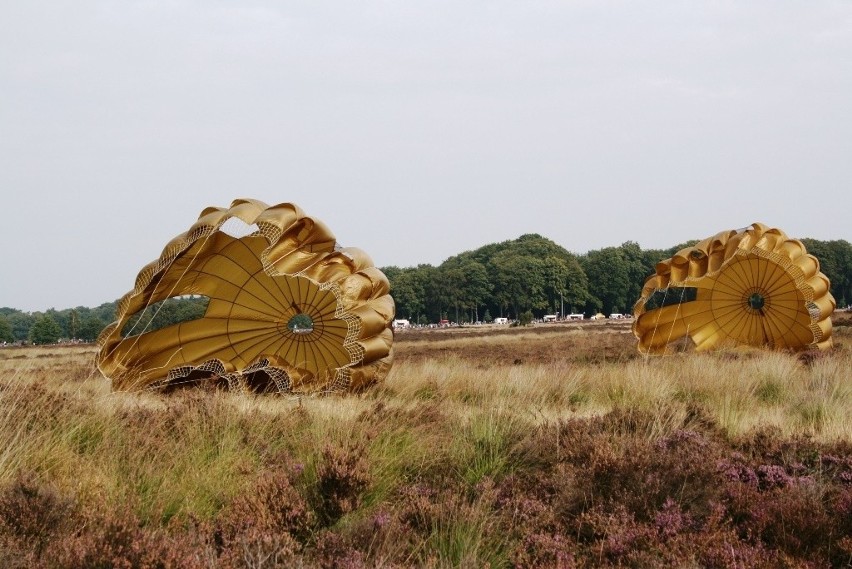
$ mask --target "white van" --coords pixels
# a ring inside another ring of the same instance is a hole
[[[505,325],[503,324],[508,324],[508,318],[502,317],[496,317],[498,318],[494,318],[494,324]]]

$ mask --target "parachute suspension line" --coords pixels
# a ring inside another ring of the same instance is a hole
[[[658,312],[655,322],[651,337],[651,344],[653,344],[656,334],[660,318],[660,314]],[[650,344],[645,352],[645,356],[646,360],[650,357],[651,349]],[[667,294],[668,288],[668,284],[666,287],[666,291],[664,294],[664,299]],[[644,304],[643,307],[644,309]]]
[[[686,287],[681,286],[681,292],[680,299],[677,305],[673,322],[677,321],[678,315],[683,302],[683,299]],[[670,344],[672,334],[674,330],[674,326],[671,326],[669,332],[666,344],[668,346],[669,342]],[[668,285],[667,288],[668,291]]]
[[[652,332],[650,344],[652,345],[655,339],[661,315],[662,314],[658,313],[654,322],[654,327]],[[663,294],[663,303],[668,294],[669,285],[667,285]],[[650,345],[649,345],[645,353],[646,358],[650,357],[651,349]],[[655,289],[656,293],[659,289]],[[653,292],[649,297],[653,296]]]
[[[677,319],[684,297],[686,287],[680,287],[681,290],[680,294],[680,298],[678,302],[673,321]],[[654,328],[652,332],[650,344],[654,343],[661,315],[659,312],[654,322]],[[665,286],[665,291],[663,297],[665,303],[665,298],[668,296],[670,288],[670,284]],[[671,327],[666,342],[667,346],[670,342],[674,327]],[[646,360],[650,355],[651,349],[650,345],[644,353]],[[656,310],[660,310],[665,306],[661,306]],[[688,326],[687,328],[687,334],[688,332]]]
[[[654,326],[651,337],[651,345],[655,338],[658,326],[659,320],[659,315],[658,313]],[[650,357],[651,349],[650,344],[646,350],[645,349],[644,355],[646,363]],[[644,303],[643,308],[644,310]],[[637,320],[638,322],[638,317]]]
[[[203,239],[201,246],[197,247],[192,259],[194,263],[201,251],[203,251],[209,239],[219,230],[221,224],[211,231],[207,231]],[[185,268],[178,279],[175,280],[166,297],[167,298],[171,297],[180,281],[186,274],[193,263],[187,263]],[[136,335],[131,346],[135,348],[146,330],[144,330]],[[149,296],[142,310],[143,313],[154,303],[151,296]],[[152,316],[150,322],[153,322],[153,318],[157,316],[164,306],[163,302],[156,310]],[[180,253],[180,251],[169,259],[168,266],[171,266],[174,261]],[[117,342],[113,349],[107,354],[111,356],[120,344]],[[177,348],[168,361],[177,355],[181,348]],[[126,353],[126,358],[130,357],[131,352],[129,349]],[[139,321],[138,320],[131,329],[131,333],[135,328]],[[194,241],[191,245],[195,245]]]
[[[151,305],[156,303],[158,301],[153,301],[152,297],[149,296],[146,301],[145,305],[142,310],[142,312],[148,309]],[[131,328],[129,332],[131,333],[135,331],[137,325],[140,323],[141,319],[139,319]],[[203,248],[203,246],[209,238],[215,231],[213,232],[209,232],[205,238],[201,248],[199,250]],[[161,311],[163,306],[162,304],[152,316],[150,321]],[[166,298],[169,298],[176,288],[176,283],[169,292]],[[148,324],[147,323],[144,329],[136,335],[139,336],[147,331]],[[189,263],[187,267],[181,275],[181,279],[185,275],[190,265]],[[171,265],[174,261],[177,256],[176,255],[170,259],[168,264]],[[197,251],[193,258],[193,262],[197,257],[198,253]],[[134,341],[134,348],[136,344]],[[137,340],[138,343],[138,337]]]

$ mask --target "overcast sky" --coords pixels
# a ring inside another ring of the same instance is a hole
[[[141,266],[157,258],[168,240],[187,229],[206,206],[228,206],[234,198],[253,197],[270,203],[293,202],[331,227],[341,244],[366,249],[378,266],[436,264],[460,252],[535,231],[576,253],[636,240],[643,248],[660,248],[761,221],[797,237],[852,240],[852,8],[850,1],[772,1],[386,2],[129,0],[97,1],[0,0],[0,188],[3,198],[0,244],[0,305],[30,311],[99,305],[128,293]]]

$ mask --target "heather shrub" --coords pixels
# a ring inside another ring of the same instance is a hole
[[[518,568],[533,567],[552,569],[572,569],[577,566],[574,554],[575,545],[571,538],[562,534],[544,533],[536,533],[524,536],[519,544],[510,555],[511,566]]]
[[[0,567],[205,567],[223,569],[250,567],[843,567],[852,564],[852,440],[849,436],[849,349],[836,350],[803,362],[787,353],[738,352],[613,361],[611,354],[635,349],[626,330],[604,332],[596,339],[583,330],[531,328],[518,335],[420,337],[415,346],[401,344],[400,357],[385,385],[357,396],[287,398],[186,389],[169,394],[113,393],[102,379],[81,375],[82,363],[65,379],[63,356],[36,350],[22,361],[0,354]]]
[[[739,450],[720,462],[720,470],[726,478],[725,498],[730,518],[738,529],[741,538],[787,554],[839,565],[850,562],[843,545],[852,532],[852,507],[850,488],[852,484],[852,460],[848,442],[839,442],[832,445],[817,442],[808,437],[784,438],[776,430],[762,429],[736,443]]]
[[[760,542],[771,548],[815,559],[827,554],[835,535],[832,518],[827,512],[821,490],[814,484],[793,479],[778,483],[786,485],[764,490],[747,484],[738,485],[729,489],[727,499],[731,518],[741,529],[741,537],[751,542]]]
[[[423,544],[424,538],[401,521],[397,513],[384,509],[360,511],[362,515],[356,519],[351,517],[347,519],[345,524],[339,524],[333,528],[320,530],[316,536],[313,551],[305,555],[309,562],[325,567],[386,567],[411,566],[413,553]]]
[[[296,566],[300,566],[301,556],[297,553],[301,548],[290,535],[264,532],[255,528],[247,531],[240,536],[239,540],[220,552],[218,557],[214,557],[216,563],[209,565],[223,569],[252,569],[256,568],[273,569],[286,569]]]
[[[852,484],[848,442],[827,446],[807,438],[784,438],[777,429],[762,429],[736,442],[733,448],[706,414],[694,408],[686,413],[680,426],[656,438],[647,436],[659,429],[653,416],[637,409],[618,409],[604,416],[542,425],[517,446],[519,470],[501,483],[497,511],[512,511],[511,519],[503,521],[514,544],[510,556],[518,566],[533,564],[556,566],[593,560],[594,566],[685,566],[728,567],[736,565],[759,567],[799,566],[802,559],[835,566],[847,562],[852,506],[846,488]],[[554,543],[572,543],[572,561],[546,553],[557,550]]]
[[[287,465],[261,472],[252,483],[219,513],[215,522],[214,539],[222,567],[257,567],[280,568],[292,566],[312,534],[315,518],[303,497],[296,489],[293,480],[301,474],[302,467],[282,460]]]
[[[109,430],[105,436],[95,464],[90,460],[85,463],[86,467],[96,467],[100,473],[108,473],[113,486],[109,488],[110,498],[117,501],[134,503],[144,523],[169,523],[172,518],[183,520],[194,516],[210,520],[242,485],[251,473],[257,471],[259,459],[254,450],[247,446],[243,434],[245,425],[233,420],[234,413],[219,394],[208,394],[203,397],[184,391],[169,397],[167,405],[160,409],[142,408],[119,409],[108,422]],[[161,467],[168,462],[168,468]]]
[[[714,430],[702,423],[705,419],[697,414],[685,414],[682,424],[688,423],[705,431],[678,429],[654,441],[648,435],[659,430],[658,419],[650,413],[633,409],[617,409],[604,416],[585,419],[572,419],[553,426],[544,426],[520,446],[521,462],[537,467],[561,464],[558,473],[559,480],[541,488],[551,488],[555,506],[567,516],[598,505],[605,508],[619,504],[625,506],[629,512],[646,521],[670,498],[688,509],[700,510],[715,497],[717,475],[712,457],[720,452],[720,443]]]
[[[291,478],[299,475],[301,466],[293,465],[290,470],[283,468],[265,471],[259,474],[253,483],[249,486],[218,514],[216,522],[216,543],[224,549],[246,546],[261,546],[264,537],[269,535],[286,536],[285,540],[274,546],[296,550],[309,539],[315,520],[314,515],[303,497],[294,486]]]
[[[326,530],[320,533],[316,542],[314,560],[318,566],[324,569],[361,569],[369,566],[365,559],[365,553],[358,549],[358,545],[362,545],[337,533]]]
[[[596,442],[599,449],[589,462],[573,464],[575,487],[575,493],[584,497],[582,501],[572,497],[566,505],[567,512],[581,504],[584,510],[599,508],[608,513],[622,508],[625,514],[644,522],[653,521],[663,505],[675,503],[691,515],[700,519],[708,514],[707,507],[718,497],[718,477],[712,457],[719,451],[703,435],[690,431],[678,431],[654,443],[638,441],[623,449],[608,447],[607,442],[601,439]]]
[[[39,555],[54,536],[64,531],[71,524],[76,513],[74,501],[62,496],[53,488],[38,483],[33,475],[20,475],[18,479],[0,493],[0,545],[15,550],[27,551]]]
[[[348,446],[341,447],[328,444],[322,450],[321,461],[317,469],[316,485],[311,495],[311,501],[320,523],[325,526],[333,525],[343,516],[360,507],[362,497],[370,482],[369,471],[365,448],[362,444],[354,443]]]
[[[496,489],[489,480],[484,480],[473,488],[445,482],[439,489],[423,483],[404,487],[401,491],[398,516],[403,525],[418,538],[413,540],[416,547],[411,553],[416,555],[416,561],[418,565],[465,567],[497,567],[506,565],[507,537],[499,516],[495,516],[493,507],[497,497]]]
[[[113,511],[86,513],[74,530],[65,533],[48,547],[38,566],[51,567],[60,567],[64,569],[110,569],[117,568],[140,569],[200,569],[210,567],[215,555],[212,548],[198,531],[167,531],[161,528],[145,526],[130,508]]]

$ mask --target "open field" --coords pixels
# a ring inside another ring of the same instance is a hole
[[[113,393],[94,368],[92,346],[0,349],[0,567],[602,567],[845,567],[852,564],[852,332],[845,314],[835,319],[835,350],[811,357],[760,351],[688,354],[646,359],[638,356],[628,323],[547,324],[527,329],[459,329],[400,332],[395,340],[396,363],[384,384],[359,396],[284,398],[189,390],[172,395]]]

